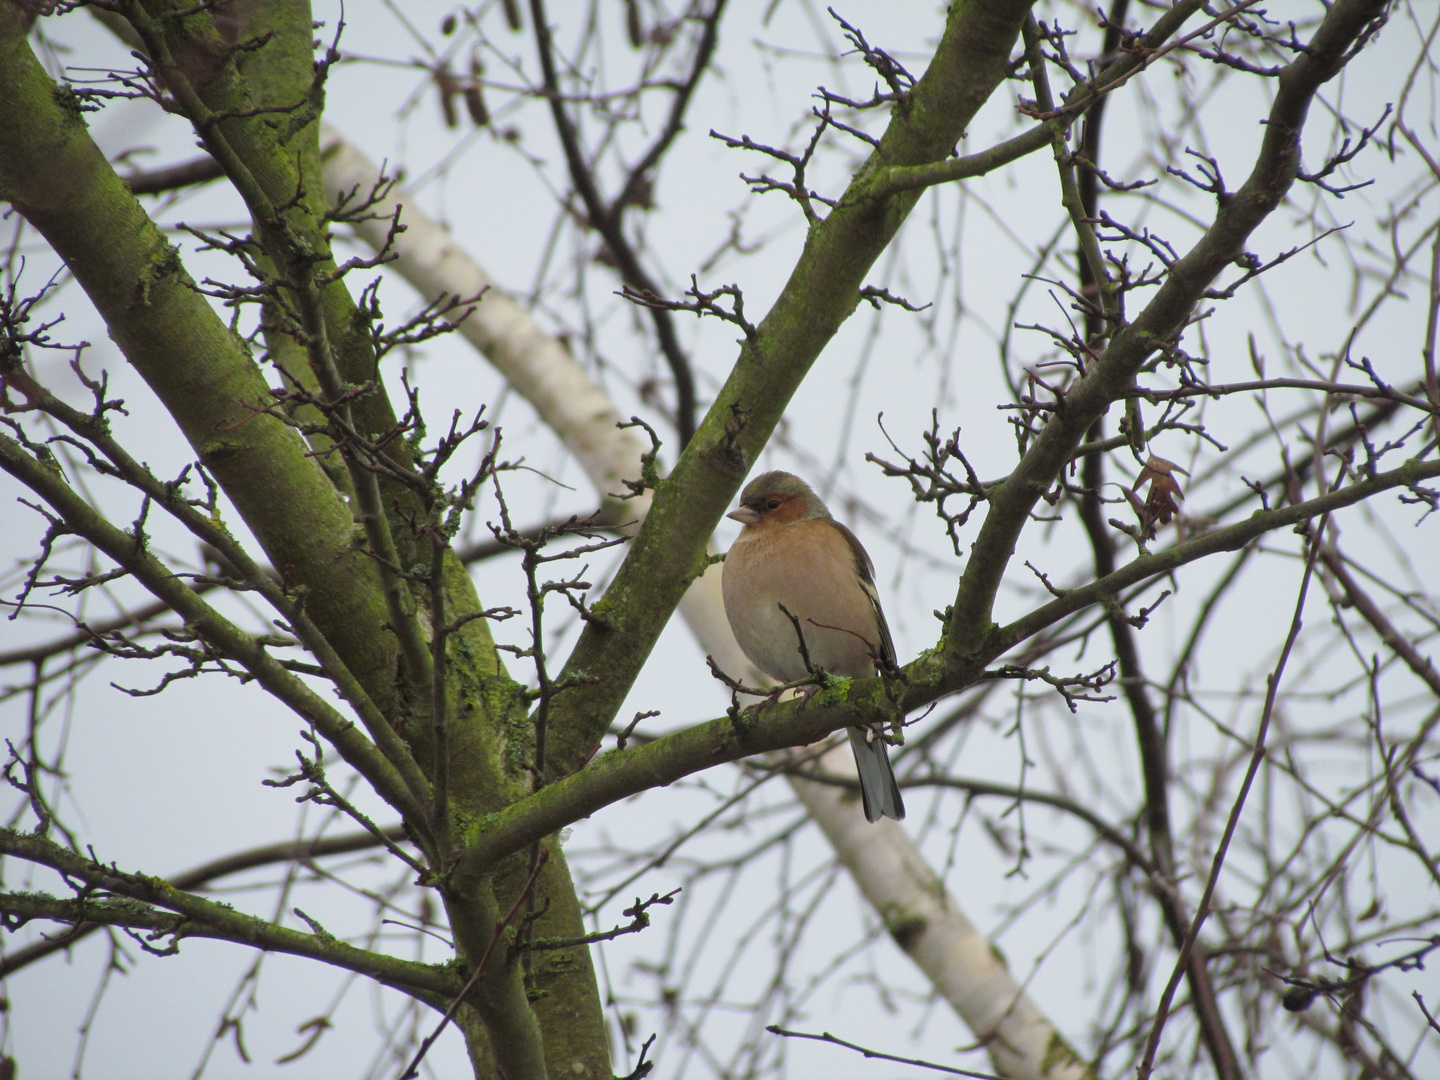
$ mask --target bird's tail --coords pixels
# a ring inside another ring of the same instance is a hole
[[[865,815],[868,821],[875,822],[885,815],[900,821],[905,815],[904,806],[888,756],[885,742],[877,736],[867,737],[867,731],[858,727],[848,727],[847,731],[857,766]]]

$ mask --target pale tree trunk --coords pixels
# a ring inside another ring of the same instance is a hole
[[[866,822],[857,799],[846,797],[845,789],[792,778],[790,784],[887,930],[989,1053],[996,1071],[1016,1080],[1076,1080],[1093,1075],[1014,978],[898,822]],[[355,232],[377,249],[389,235],[385,216],[399,203],[407,230],[393,239],[394,269],[428,301],[447,293],[465,298],[487,290],[483,301],[458,329],[537,411],[580,462],[603,504],[614,505],[608,497],[622,489],[621,479],[639,477],[644,446],[629,429],[616,428],[620,416],[604,392],[569,352],[487,274],[447,231],[419,209],[413,197],[396,186],[374,220],[361,223]],[[702,649],[729,673],[751,671],[732,635],[721,605],[718,565],[692,584],[679,607]],[[369,191],[379,179],[379,169],[331,127],[321,130],[327,192]],[[854,776],[854,764],[843,745],[821,759],[828,771]],[[627,518],[642,518],[650,503],[649,493],[622,504]]]

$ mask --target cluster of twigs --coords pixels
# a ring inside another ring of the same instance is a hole
[[[1387,604],[1433,627],[1427,601],[1350,561],[1329,518],[1299,524],[1304,582],[1323,581],[1338,637],[1366,670],[1369,696],[1355,731],[1309,733],[1287,713],[1304,702],[1282,686],[1306,593],[1266,684],[1259,728],[1220,715],[1195,671],[1208,619],[1264,545],[1247,540],[1201,607],[1168,673],[1136,637],[1179,583],[1158,587],[1228,515],[1274,511],[1372,484],[1400,460],[1433,461],[1440,424],[1432,324],[1422,378],[1397,383],[1343,348],[1328,372],[1300,355],[1305,377],[1269,376],[1251,343],[1255,380],[1218,382],[1204,324],[1278,270],[1347,238],[1318,220],[1309,240],[1269,253],[1225,249],[1226,279],[1202,290],[1107,404],[1118,413],[1074,433],[1025,521],[1082,541],[1082,584],[1030,565],[1042,603],[1086,602],[977,674],[946,715],[921,717],[898,760],[905,786],[962,793],[952,852],[970,819],[1035,887],[1005,911],[996,936],[1079,880],[1102,904],[1125,957],[1103,976],[1086,1045],[1092,1068],[1151,1071],[1191,1054],[1221,1080],[1235,1080],[1259,1054],[1276,1001],[1374,1077],[1409,1078],[1405,1055],[1366,1004],[1381,975],[1418,969],[1437,946],[1432,911],[1392,922],[1350,912],[1357,853],[1388,847],[1436,867],[1407,795],[1440,789],[1424,770],[1434,716],[1400,737],[1382,728],[1381,667],[1403,668],[1429,692],[1440,688],[1421,639],[1389,618]],[[144,99],[191,119],[207,155],[182,174],[135,177],[136,192],[229,175],[253,217],[250,231],[186,228],[201,250],[229,257],[243,279],[198,283],[281,382],[238,425],[276,419],[304,439],[356,513],[358,548],[381,581],[404,707],[388,716],[316,629],[309,596],[284,565],[266,566],[231,535],[214,469],[192,462],[167,479],[128,455],[109,429],[125,408],[39,316],[54,282],[23,298],[12,274],[0,304],[0,423],[29,460],[35,489],[76,468],[128,486],[139,507],[127,530],[107,525],[78,498],[61,510],[27,502],[46,522],[13,608],[38,615],[42,592],[75,599],[129,579],[156,593],[158,606],[107,622],[75,620],[76,632],[23,655],[33,707],[29,737],[12,746],[4,774],[37,826],[9,850],[63,875],[73,894],[62,899],[6,894],[6,929],[40,918],[121,929],[149,953],[172,954],[189,934],[287,944],[264,920],[245,922],[191,894],[193,874],[166,887],[84,853],[45,789],[64,763],[44,760],[36,736],[42,687],[80,671],[64,652],[173,664],[144,695],[214,672],[261,684],[305,720],[295,770],[267,783],[356,823],[359,833],[326,852],[381,848],[432,905],[464,869],[449,776],[458,697],[454,658],[472,645],[465,628],[523,614],[509,606],[459,613],[446,585],[463,519],[491,491],[499,509],[490,550],[518,553],[529,617],[526,644],[493,646],[533,669],[510,747],[533,793],[563,778],[550,758],[555,705],[601,675],[557,672],[544,603],[558,594],[588,631],[615,633],[586,566],[553,580],[549,569],[625,543],[607,518],[573,515],[529,529],[515,524],[501,482],[523,464],[504,460],[484,410],[454,411],[435,439],[407,372],[403,415],[375,422],[382,365],[461,323],[483,297],[442,295],[394,327],[384,325],[378,276],[357,294],[347,341],[337,341],[326,293],[388,266],[403,220],[386,214],[389,241],[372,256],[335,261],[332,229],[375,219],[388,180],[314,214],[319,177],[302,174],[282,197],[254,182],[228,131],[260,118],[291,136],[316,119],[339,49],[335,38],[298,101],[237,110],[208,107],[166,50],[170,34],[132,6],[146,48],[136,69],[66,92],[70,108],[90,111],[115,98]],[[1183,146],[1185,167],[1155,160],[1121,179],[1102,168],[1101,123],[1107,97],[1154,64],[1191,64],[1268,80],[1312,53],[1312,27],[1277,23],[1251,0],[1220,7],[1179,4],[1140,31],[1123,1],[1098,17],[1099,50],[1080,53],[1073,29],[1031,20],[1008,74],[1025,93],[1016,145],[911,170],[882,165],[849,196],[815,191],[813,177],[835,142],[873,152],[883,143],[866,125],[909,110],[918,78],[832,8],[852,55],[878,79],[868,99],[819,88],[799,149],[710,132],[726,145],[776,160],[789,176],[743,175],[753,193],[783,192],[810,226],[906,191],[975,175],[1042,147],[1052,151],[1068,231],[1044,249],[1025,285],[1043,283],[1061,315],[1007,326],[1034,334],[1044,356],[1005,369],[1014,396],[1002,402],[1023,460],[1063,429],[1109,350],[1186,271],[1189,210],[1166,217],[1168,191],[1221,213],[1240,196],[1217,151]],[[672,317],[680,311],[737,325],[752,352],[761,344],[739,284],[671,289],[644,242],[658,177],[716,47],[724,3],[695,3],[676,19],[626,0],[626,41],[646,58],[636,83],[609,95],[555,41],[544,3],[531,0],[539,76],[506,88],[480,11],[441,23],[448,45],[418,60],[452,129],[463,103],[477,132],[514,144],[521,134],[502,119],[531,97],[548,108],[570,181],[558,211],[627,300],[642,309],[671,380],[665,407],[682,448],[696,432],[696,381]],[[795,979],[797,944],[836,881],[834,866],[790,879],[799,814],[741,819],[746,798],[773,774],[850,784],[787,764],[750,770],[710,815],[648,851],[592,850],[585,873],[627,875],[603,895],[625,895],[638,873],[678,865],[690,898],[771,859],[784,867],[784,895],[732,946],[738,956],[774,920],[777,973],[753,1013],[797,1016],[818,984]],[[297,909],[309,954],[409,989],[443,1017],[409,1059],[409,1077],[478,985],[500,966],[523,965],[535,999],[534,958],[636,935],[680,890],[637,899],[612,929],[568,936],[539,935],[550,847],[532,841],[517,893],[470,925],[463,970],[388,967]],[[982,481],[957,427],[944,437],[937,407],[915,453],[865,457],[935,510],[957,559],[976,541],[975,512],[1036,479],[1025,472]],[[1192,508],[1213,486],[1201,452],[1231,453],[1207,428],[1221,404],[1258,401],[1281,464],[1203,511]],[[701,1027],[727,995],[698,987],[700,961],[680,958],[677,930],[651,968],[655,1003],[688,1053],[708,1043]],[[1118,697],[1133,728],[1139,783],[1132,801],[1097,767],[1071,719]],[[1372,125],[1351,124],[1316,166],[1294,171],[1319,197],[1342,198],[1366,187],[1348,177],[1392,114],[1389,106]],[[953,758],[968,731],[988,725],[1018,748],[1018,784],[956,776]],[[1338,797],[1305,772],[1315,746],[1361,746],[1378,765]],[[76,410],[38,383],[27,368],[38,350],[66,350],[91,406]],[[207,566],[179,572],[157,558],[154,519],[164,512],[203,544]],[[666,95],[670,107],[638,151],[616,160],[617,133],[647,95]],[[403,821],[377,824],[333,775],[335,754],[366,779]],[[205,599],[220,589],[266,605],[265,629],[245,632]],[[1037,834],[1025,814],[1042,806],[1085,830],[1078,852]],[[1219,732],[1214,760],[1180,757],[1187,715]],[[652,442],[627,498],[661,486],[660,435],[640,419]],[[743,852],[673,857],[695,837],[747,836]],[[1231,849],[1251,856],[1270,876],[1250,891],[1223,865]],[[1440,491],[1415,478],[1394,489],[1426,517],[1440,506]],[[827,1034],[817,1038],[858,1052],[960,1075],[989,1075],[881,1052]],[[849,297],[938,318],[882,285]],[[1296,791],[1298,840],[1273,825],[1280,791]],[[1409,932],[1425,943],[1377,964],[1361,955]],[[1268,402],[1286,390],[1316,403],[1278,420]],[[78,571],[54,569],[79,542],[103,551]],[[723,675],[738,727],[741,695],[776,696]],[[1247,798],[1268,800],[1258,833],[1241,826]],[[636,1026],[622,992],[613,999],[626,1047]],[[905,673],[877,662],[893,701],[904,691]],[[272,859],[312,867],[319,853],[290,847]],[[1013,712],[991,709],[996,686],[1013,685]],[[733,406],[726,449],[738,455],[742,410]],[[654,1035],[641,1046],[630,1077],[648,1074]],[[714,1070],[755,1076],[773,1066],[754,1060]],[[488,431],[488,444],[457,482],[450,476]],[[513,34],[527,19],[509,0],[500,13]],[[264,35],[226,45],[239,54],[265,49]],[[616,738],[622,752],[635,737],[644,710]],[[1325,850],[1330,835],[1349,829],[1342,854]],[[1203,23],[1179,34],[1182,7]],[[1344,969],[1337,978],[1311,974],[1322,962]],[[902,948],[914,928],[886,925]],[[724,250],[744,251],[738,221]],[[1356,620],[1388,650],[1379,660]],[[806,657],[808,689],[826,682]],[[1119,566],[1125,535],[1137,559]],[[1400,295],[1400,269],[1381,292]],[[778,1037],[816,1037],[771,1024]]]

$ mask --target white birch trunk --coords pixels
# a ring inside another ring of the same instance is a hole
[[[996,1071],[1005,1077],[1056,1080],[1093,1080],[1093,1074],[1015,980],[986,937],[970,922],[899,822],[887,818],[867,823],[858,800],[846,789],[794,778],[791,785],[898,946],[907,954],[986,1048]],[[847,745],[838,744],[819,760],[826,772],[854,775],[853,757]]]
[[[845,789],[793,779],[792,786],[891,935],[988,1051],[996,1071],[1015,1080],[1082,1080],[1093,1076],[996,956],[987,939],[968,920],[903,828],[894,821],[866,822],[857,799],[846,797]],[[606,394],[560,344],[490,278],[481,266],[398,185],[376,210],[382,217],[397,203],[404,204],[403,222],[408,228],[394,240],[395,270],[427,300],[446,293],[466,298],[489,286],[477,310],[458,329],[535,409],[575,455],[603,501],[622,489],[621,478],[638,478],[644,446],[630,430],[615,427],[620,418]],[[692,584],[679,609],[704,650],[729,673],[752,671],[731,634],[721,600],[718,565]],[[377,167],[327,124],[321,135],[327,192],[370,191],[380,176]],[[830,771],[854,776],[851,753],[840,745],[822,760]],[[377,249],[389,230],[384,220],[361,222],[355,232]],[[623,503],[627,516],[642,517],[650,505],[649,495]]]

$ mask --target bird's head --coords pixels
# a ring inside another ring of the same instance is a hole
[[[802,520],[817,518],[828,518],[829,514],[823,502],[803,480],[787,472],[773,471],[761,475],[750,482],[742,493],[739,507],[726,516],[745,525],[747,532],[762,530]]]

